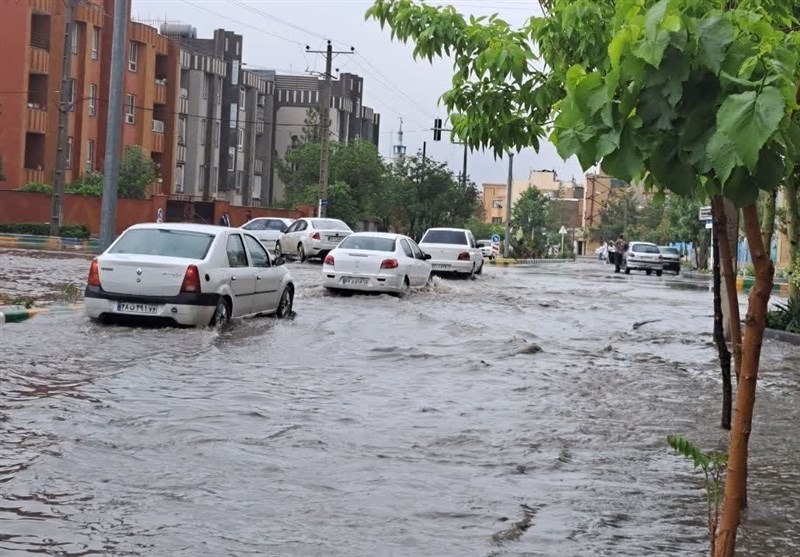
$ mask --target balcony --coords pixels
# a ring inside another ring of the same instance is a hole
[[[49,52],[46,50],[32,45],[29,50],[30,64],[30,72],[36,74],[45,74],[49,73]]]
[[[29,105],[27,109],[27,131],[37,133],[46,133],[47,129],[47,113],[45,110],[33,107]]]
[[[265,125],[263,121],[257,121],[256,124],[256,134],[259,135],[263,135],[265,130]]]
[[[263,160],[261,159],[255,159],[254,172],[254,174],[258,175],[262,175],[263,173]]]
[[[186,147],[183,145],[178,144],[176,152],[176,161],[179,162],[185,162],[186,160]]]
[[[34,183],[44,183],[44,171],[42,170],[31,169],[25,168],[25,184]]]
[[[163,133],[153,133],[152,152],[157,153],[163,153],[164,149],[165,137]]]
[[[179,113],[184,114],[188,114],[189,112],[189,103],[188,98],[182,97],[181,96],[179,103]]]
[[[154,102],[160,104],[166,104],[167,92],[166,83],[166,79],[156,79],[155,84],[155,93]]]

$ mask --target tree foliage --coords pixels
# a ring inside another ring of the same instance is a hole
[[[148,189],[156,180],[156,169],[154,161],[147,155],[141,146],[126,146],[120,162],[118,188],[118,197],[141,199],[145,198]]]

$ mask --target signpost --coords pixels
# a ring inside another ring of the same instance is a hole
[[[709,251],[709,267],[712,267],[711,261],[713,261],[713,252],[714,240],[713,225],[712,206],[704,206],[700,207],[698,216],[700,221],[705,223],[705,228],[711,230],[711,248]]]
[[[559,231],[559,233],[561,236],[561,246],[560,253],[564,253],[564,240],[566,233],[567,235],[567,230],[565,226],[562,225],[562,226]]]
[[[499,252],[500,240],[501,240],[499,235],[498,234],[494,234],[491,238],[492,246],[492,255],[495,259],[496,258]]]

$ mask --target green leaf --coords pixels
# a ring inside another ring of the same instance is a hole
[[[722,194],[732,200],[737,207],[741,208],[757,203],[759,190],[749,172],[744,167],[740,166],[735,168],[729,180],[722,187]]]
[[[725,49],[734,41],[734,28],[730,21],[722,14],[716,13],[705,17],[701,21],[698,30],[698,47],[699,45],[698,58],[701,63],[715,74],[719,73],[722,63],[725,58]]]
[[[759,151],[770,137],[776,130],[785,113],[785,101],[780,91],[773,87],[766,87],[759,93],[748,91],[740,94],[728,96],[722,104],[717,115],[718,133],[723,133],[729,138],[735,149],[736,153],[750,170],[754,172],[759,156]]]
[[[772,191],[782,184],[784,176],[784,165],[782,157],[773,149],[763,149],[760,156],[754,177],[758,188],[767,191]]]
[[[601,166],[604,172],[611,176],[627,181],[631,181],[642,173],[643,163],[641,156],[637,150],[629,127],[626,127],[620,136],[620,143],[618,148],[606,156],[602,161]]]
[[[651,7],[645,14],[645,34],[633,50],[634,55],[638,57],[654,67],[658,67],[661,61],[664,52],[670,41],[670,32],[662,28],[669,2],[669,0],[662,0]]]
[[[705,454],[688,439],[680,435],[670,435],[667,439],[668,443],[673,450],[679,454],[692,461],[695,468],[700,467],[706,470],[710,464],[710,458]]]
[[[708,159],[717,176],[720,183],[726,183],[732,172],[735,167],[743,164],[741,160],[738,156],[732,143],[728,137],[718,129],[710,139],[707,146],[707,151]]]
[[[669,138],[658,146],[654,151],[648,165],[658,184],[680,195],[687,195],[691,193],[697,184],[697,175],[693,168],[682,161],[678,156],[676,150],[675,138]]]

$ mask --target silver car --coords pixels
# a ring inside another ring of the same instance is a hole
[[[274,217],[259,217],[251,220],[242,226],[241,228],[248,231],[258,239],[269,250],[275,253],[277,244],[281,237],[293,223],[295,219],[290,219]],[[280,252],[274,255],[280,255]]]
[[[661,276],[663,272],[664,258],[657,245],[646,242],[630,242],[623,256],[621,268],[628,274],[633,270],[640,270],[645,271],[648,276],[655,272],[657,276]]]
[[[676,275],[680,274],[681,266],[681,255],[677,248],[666,246],[659,246],[659,249],[664,258],[663,271],[674,271]]]

